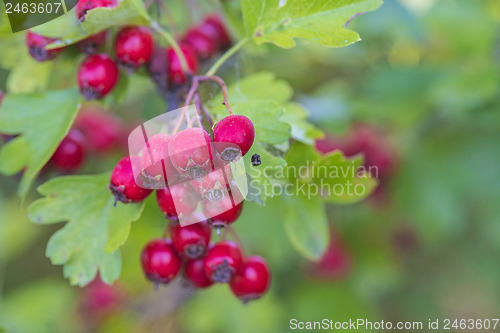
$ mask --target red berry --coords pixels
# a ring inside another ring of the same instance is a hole
[[[207,276],[204,269],[204,258],[200,259],[190,260],[185,263],[185,278],[199,288],[206,288],[212,285],[213,283]]]
[[[217,42],[196,28],[195,28],[188,31],[184,37],[182,43],[189,46],[195,53],[199,58],[204,59],[209,58],[214,55],[217,49]]]
[[[198,179],[203,177],[211,171],[213,166],[212,143],[210,137],[206,131],[200,128],[187,128],[176,134],[169,145],[170,160],[180,173],[191,179]]]
[[[103,282],[100,277],[98,277],[84,288],[82,290],[81,298],[79,307],[85,319],[99,321],[103,319],[114,311],[118,309],[125,299],[124,291],[116,284],[114,285],[109,285]]]
[[[156,191],[157,201],[159,208],[165,215],[168,218],[176,220],[181,216],[189,215],[195,210],[198,204],[198,199],[195,192],[188,183],[178,183]]]
[[[82,132],[86,140],[88,148],[92,151],[97,152],[104,152],[118,145],[121,137],[122,129],[122,124],[120,118],[111,113],[99,108],[91,106],[84,106],[80,111],[75,121],[75,127]]]
[[[206,18],[203,23],[199,26],[199,30],[208,35],[212,37],[213,39],[217,40],[220,47],[225,48],[231,45],[231,40],[229,35],[222,21],[219,16],[215,15],[211,15]]]
[[[74,171],[79,168],[82,164],[85,158],[86,152],[85,145],[85,141],[82,133],[75,129],[71,129],[63,140],[62,140],[57,149],[52,157],[52,161],[55,166],[59,169],[67,172]]]
[[[116,199],[124,203],[137,202],[143,201],[152,191],[152,190],[140,187],[137,183],[134,174],[133,169],[137,169],[140,165],[140,159],[136,156],[126,156],[120,160],[113,170],[109,187]],[[134,168],[132,167],[132,163],[134,164]]]
[[[211,201],[216,201],[223,197],[227,192],[228,187],[232,180],[228,176],[224,174],[224,169],[218,169],[209,173],[204,177],[200,179],[192,180],[190,182],[192,186],[195,190],[201,197]]]
[[[270,284],[271,276],[270,270],[265,260],[258,256],[250,256],[244,260],[241,269],[237,274],[233,276],[230,282],[230,287],[232,291],[238,298],[244,302],[246,302],[260,298],[268,289]]]
[[[95,54],[93,55],[89,55],[82,63],[79,68],[78,75],[78,82],[81,94],[88,100],[99,99],[105,96],[113,89],[117,82],[119,77],[119,71],[117,66],[111,58],[105,54]]]
[[[170,134],[159,133],[148,139],[148,141],[142,151],[141,161],[145,176],[147,176],[153,182],[152,187],[156,184],[161,184],[163,187],[178,174],[177,171],[170,161],[168,148],[173,136],[169,135]]]
[[[152,282],[166,284],[176,277],[181,268],[182,262],[181,260],[175,252],[171,244],[170,240],[162,239],[156,239],[149,242],[143,250],[141,256],[141,261],[143,270],[147,278]]]
[[[57,56],[64,51],[64,47],[49,50],[45,49],[46,46],[57,40],[56,38],[51,38],[47,37],[34,33],[30,30],[28,30],[25,41],[29,51],[30,55],[37,61],[41,62],[54,59]]]
[[[121,28],[116,37],[115,46],[115,51],[117,59],[120,65],[122,65],[130,69],[136,69],[151,59],[153,53],[154,43],[152,35],[149,29],[145,27],[135,26]]]
[[[220,199],[216,201],[203,201],[203,210],[205,215],[209,220],[210,225],[217,227],[223,227],[236,221],[240,215],[243,207],[243,201],[237,204],[234,202],[234,198],[229,194]]]
[[[167,58],[169,66],[168,69],[168,80],[170,84],[177,86],[184,84],[186,82],[187,78],[182,68],[181,61],[172,47],[167,49]],[[182,53],[183,53],[187,63],[187,66],[191,73],[196,73],[198,69],[198,61],[194,52],[191,48],[185,45],[180,46]]]
[[[211,227],[205,222],[200,222],[181,227],[180,223],[170,223],[170,234],[172,241],[172,245],[178,254],[188,259],[197,259],[204,255],[208,246],[211,236]]]
[[[85,18],[84,17],[87,12],[92,9],[100,7],[114,7],[118,4],[116,0],[79,0],[77,4],[76,5],[76,14],[78,19],[82,22],[83,22]]]
[[[103,45],[106,39],[107,35],[107,31],[102,31],[102,32],[92,35],[81,41],[77,43],[77,46],[80,51],[87,54],[92,54],[97,52],[101,45]]]
[[[230,241],[221,241],[209,249],[204,259],[204,266],[205,272],[211,281],[221,283],[229,282],[232,276],[239,272],[242,264],[242,254],[237,244]]]
[[[237,145],[240,149],[243,157],[250,149],[254,141],[255,135],[255,130],[253,124],[250,119],[242,115],[231,115],[224,118],[216,124],[213,132],[214,142],[219,143],[231,143]],[[233,161],[240,153],[232,145],[226,147],[222,144],[221,158],[226,161]],[[216,146],[220,150],[220,144]]]

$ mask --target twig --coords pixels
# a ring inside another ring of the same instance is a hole
[[[195,103],[200,110],[202,111],[203,115],[207,122],[211,129],[212,128],[213,128],[214,123],[208,111],[204,106],[201,101],[201,99],[198,92],[194,96]]]

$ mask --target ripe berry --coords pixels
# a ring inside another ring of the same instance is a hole
[[[102,32],[92,35],[81,41],[77,43],[77,46],[80,51],[87,54],[92,54],[97,52],[101,45],[103,45],[106,39],[107,35],[107,31],[102,31]]]
[[[120,160],[113,170],[109,187],[116,199],[124,203],[139,202],[145,199],[152,191],[152,190],[140,187],[137,183],[132,169],[137,169],[140,165],[140,159],[135,156],[126,156]],[[132,167],[132,163],[134,164],[134,168]]]
[[[99,108],[91,106],[84,106],[80,111],[75,121],[75,128],[81,131],[86,140],[89,150],[96,152],[104,152],[118,145],[121,137],[122,130],[122,126],[120,118],[111,113]]]
[[[206,18],[203,23],[199,26],[199,30],[216,40],[217,40],[221,48],[225,48],[231,45],[231,40],[229,35],[222,21],[219,16],[215,15],[211,15]]]
[[[225,195],[224,197],[216,201],[203,201],[203,210],[205,215],[209,220],[210,225],[218,228],[223,227],[236,221],[240,215],[243,207],[243,201],[235,205],[234,198],[230,195]]]
[[[156,183],[163,187],[178,174],[177,171],[172,164],[169,157],[168,148],[173,136],[169,135],[170,134],[159,133],[148,139],[148,141],[143,149],[141,158],[142,168],[144,171],[144,175],[150,179],[152,183],[152,189]]]
[[[174,223],[176,222],[170,224],[170,234],[172,241],[172,245],[179,255],[189,259],[197,259],[204,255],[208,246],[211,236],[211,227],[205,222],[200,222],[185,226],[181,226],[180,223]]]
[[[55,166],[59,169],[67,172],[74,171],[79,168],[82,164],[84,160],[86,153],[85,145],[85,141],[82,133],[75,129],[71,129],[66,136],[61,142],[52,157],[52,161]]]
[[[260,298],[267,290],[269,288],[271,277],[270,271],[268,266],[264,259],[258,256],[250,256],[244,260],[240,272],[233,276],[230,282],[230,287],[233,293],[241,300],[246,303],[246,302]]]
[[[105,54],[93,54],[95,55],[90,55],[81,63],[78,73],[78,82],[81,94],[88,100],[99,99],[105,96],[113,89],[117,82],[119,77],[119,71],[117,66],[111,58]]]
[[[166,284],[176,277],[181,268],[182,262],[181,260],[175,252],[171,244],[170,240],[162,239],[156,239],[149,242],[143,250],[141,256],[141,261],[143,270],[147,278],[152,282]]]
[[[242,264],[242,254],[237,244],[230,241],[221,241],[209,249],[204,259],[204,266],[205,272],[211,281],[221,283],[229,282],[232,276],[239,272]]]
[[[29,51],[30,55],[37,61],[41,62],[54,59],[57,56],[64,51],[65,48],[63,47],[47,50],[45,47],[58,39],[54,38],[51,38],[36,34],[29,30],[28,30],[25,41]]]
[[[160,210],[164,213],[167,218],[175,220],[182,216],[191,214],[196,208],[198,204],[198,199],[195,192],[188,183],[178,183],[156,191],[157,201]]]
[[[168,80],[170,84],[177,86],[184,84],[187,80],[186,73],[184,73],[180,60],[173,48],[168,48],[166,52],[167,52],[167,58],[169,66],[168,69]],[[194,52],[191,48],[185,45],[181,45],[180,48],[185,57],[188,69],[192,73],[196,73],[198,69],[198,61]]]
[[[85,18],[84,17],[87,12],[92,9],[100,7],[114,7],[118,4],[116,0],[79,0],[77,4],[76,5],[76,12],[77,18],[81,21],[79,22],[83,22]]]
[[[209,58],[214,55],[217,49],[217,42],[204,33],[198,29],[195,28],[188,31],[184,37],[182,43],[189,46],[195,53],[200,59],[205,59]]]
[[[210,201],[215,201],[221,199],[227,191],[228,186],[232,179],[224,174],[224,169],[218,169],[209,173],[204,177],[200,179],[190,181],[191,185],[200,196]]]
[[[352,265],[352,261],[350,252],[337,232],[330,232],[330,239],[328,247],[319,262],[314,264],[312,268],[312,275],[318,278],[331,280],[332,279],[339,279],[345,277],[350,272]]]
[[[154,42],[150,30],[145,27],[135,26],[129,26],[121,29],[116,36],[115,49],[116,56],[119,64],[129,69],[135,69],[139,67],[150,60],[153,53]]]
[[[242,115],[231,115],[224,118],[216,124],[213,133],[214,142],[219,143],[229,143],[236,144],[240,148],[242,157],[248,152],[252,145],[255,137],[255,130],[253,124],[250,119]],[[222,144],[221,158],[226,161],[232,161],[241,153],[231,145],[226,147]],[[218,144],[217,146],[218,150],[221,150]]]
[[[184,270],[185,274],[185,278],[197,287],[200,288],[206,288],[214,284],[207,276],[204,269],[204,260],[202,257],[201,259],[189,260],[185,263],[185,267]]]
[[[210,137],[206,131],[200,128],[187,128],[176,134],[169,145],[170,160],[180,173],[191,179],[198,179],[203,177],[212,170],[213,159],[212,150],[212,145]]]

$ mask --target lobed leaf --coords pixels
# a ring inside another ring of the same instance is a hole
[[[18,193],[24,198],[41,169],[47,163],[70,128],[78,111],[79,93],[75,88],[66,90],[43,93],[33,93],[7,94],[4,99],[0,111],[0,132],[19,136],[24,141],[23,145],[28,149],[21,150],[13,149],[13,145],[19,145],[21,141],[15,141],[3,147],[0,151],[0,171],[11,174],[24,170]]]
[[[247,34],[256,44],[271,43],[283,48],[290,48],[296,45],[295,39],[299,38],[308,40],[329,47],[341,47],[349,45],[360,40],[359,34],[347,28],[349,22],[357,15],[374,10],[382,4],[382,0],[262,0],[258,1],[252,0],[242,0],[243,18]]]
[[[50,239],[47,247],[46,254],[54,265],[64,265],[63,274],[74,285],[84,286],[94,279],[98,271],[103,281],[110,284],[119,277],[121,269],[121,257],[118,249],[127,240],[132,222],[140,218],[144,204],[127,204],[118,203],[114,206],[115,199],[110,193],[108,187],[110,175],[106,174],[91,176],[68,176],[52,179],[38,188],[39,193],[45,197],[34,202],[29,208],[29,217],[32,222],[39,224],[49,224],[63,222],[67,222],[64,227],[57,231]]]

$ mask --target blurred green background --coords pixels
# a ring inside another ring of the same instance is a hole
[[[362,318],[374,321],[424,321],[429,319],[498,318],[500,306],[500,116],[500,2],[496,0],[387,0],[379,10],[357,18],[352,24],[364,39],[355,45],[341,49],[328,49],[304,42],[292,50],[282,50],[272,46],[247,51],[227,69],[240,74],[266,69],[276,73],[278,78],[288,81],[295,88],[295,99],[306,105],[313,121],[328,134],[342,137],[353,123],[366,123],[381,130],[395,153],[398,167],[384,185],[383,203],[370,200],[351,206],[331,206],[328,210],[333,236],[330,250],[336,253],[328,275],[317,274],[318,264],[307,262],[290,245],[284,233],[279,197],[262,207],[248,204],[236,226],[248,252],[264,256],[270,264],[273,275],[272,287],[264,298],[245,306],[236,300],[224,284],[205,291],[193,292],[177,284],[155,291],[142,275],[138,256],[144,244],[162,232],[164,220],[155,204],[149,204],[141,219],[133,224],[131,235],[122,250],[123,274],[113,288],[95,284],[84,289],[74,288],[63,278],[61,267],[52,266],[44,254],[49,236],[61,226],[35,226],[28,221],[26,207],[15,198],[16,177],[0,177],[0,331],[29,333],[78,332],[250,332],[287,332],[292,318],[304,321],[328,319],[339,321]],[[151,97],[155,89],[139,79],[126,105],[131,110],[139,104],[153,111],[160,102]],[[7,72],[1,72],[1,89],[5,90]],[[112,159],[99,167],[105,170],[112,169]]]

